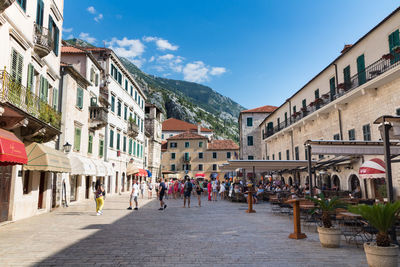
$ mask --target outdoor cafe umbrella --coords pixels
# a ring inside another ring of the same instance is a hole
[[[362,164],[359,170],[359,172],[360,178],[364,179],[385,178],[385,173],[386,175],[385,169],[385,165],[384,161],[378,158],[374,158],[372,159],[367,161]]]

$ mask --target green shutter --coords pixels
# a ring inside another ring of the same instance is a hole
[[[364,53],[357,58],[357,62],[358,80],[358,84],[361,85],[366,82],[365,62],[364,55]]]
[[[89,133],[88,142],[88,153],[91,154],[92,154],[93,148],[93,135]]]
[[[11,75],[14,79],[17,82],[21,84],[22,82],[22,77],[23,63],[23,59],[22,55],[17,52],[13,48],[11,56]]]
[[[141,144],[137,143],[137,152],[136,156],[139,157],[140,153],[140,145]]]
[[[116,142],[117,142],[116,147],[117,150],[120,150],[120,133],[117,133],[117,137]]]
[[[350,65],[347,66],[347,67],[343,69],[344,80],[345,88],[345,89],[349,89],[351,86],[351,82],[350,69]]]
[[[129,150],[129,155],[133,154],[132,153],[132,139],[129,139],[129,147],[128,152]]]
[[[395,47],[400,46],[400,41],[399,30],[397,30],[390,34],[388,38],[389,40],[389,51],[394,55],[394,59],[391,60],[391,64],[392,64],[400,60],[400,55],[398,54],[393,51]]]
[[[104,145],[104,140],[100,140],[99,143],[99,156],[102,157],[103,157]]]
[[[78,87],[77,88],[77,93],[76,106],[81,109],[83,108],[83,89]]]
[[[44,8],[44,4],[42,0],[38,0],[37,5],[36,23],[37,24],[41,26],[43,26],[43,16]]]
[[[133,155],[136,156],[136,141],[134,141],[133,148]]]
[[[330,92],[331,100],[333,100],[335,95],[336,95],[335,77],[333,77],[329,80],[330,86]]]
[[[113,148],[113,145],[114,141],[113,143],[114,137],[114,131],[110,129],[110,143],[109,144],[110,148]]]
[[[76,151],[80,151],[80,147],[81,135],[81,129],[79,128],[75,128],[74,145],[74,150]]]
[[[34,69],[32,64],[29,64],[28,67],[27,83],[27,87],[28,91],[31,91],[32,92],[33,87],[33,83]]]
[[[59,95],[58,94],[58,90],[57,88],[53,88],[53,107],[57,112],[58,108],[58,99]]]
[[[123,139],[123,152],[126,152],[126,148],[127,142],[126,143],[127,139],[126,141],[126,136],[124,136]]]

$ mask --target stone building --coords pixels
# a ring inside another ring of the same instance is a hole
[[[260,144],[267,147],[263,157],[270,160],[303,160],[307,158],[304,143],[308,140],[380,140],[381,136],[377,125],[372,123],[381,115],[400,115],[400,7],[352,45],[346,45],[341,54],[299,90],[286,100],[280,107],[270,114],[260,126],[264,133],[263,140]],[[336,164],[326,165],[317,171],[314,183],[320,186],[324,184],[329,188],[335,185],[342,190],[352,191],[357,185],[361,186],[363,197],[378,197],[384,179],[373,179],[361,180],[359,174],[360,165],[373,158],[383,159],[382,155],[339,157],[319,155],[312,158],[321,161],[336,160]],[[307,181],[308,174],[303,171],[282,174],[286,182],[297,180],[304,185]],[[400,163],[393,163],[393,183],[399,197],[400,194]]]
[[[183,133],[187,131],[194,132],[201,135],[206,136],[210,140],[213,135],[213,131],[209,129],[203,127],[202,128],[200,124],[196,125],[180,120],[174,118],[170,118],[165,120],[162,124],[162,141],[166,141],[169,138],[175,135],[177,135]]]
[[[151,172],[152,176],[152,182],[157,181],[161,176],[161,146],[162,142],[161,138],[162,130],[163,114],[161,110],[154,105],[146,103],[145,110],[145,127],[146,131],[149,135],[146,150],[148,151],[145,154],[147,158],[147,169]]]
[[[265,159],[262,154],[264,146],[257,145],[261,143],[263,133],[259,126],[277,107],[266,105],[268,106],[264,106],[252,109],[246,110],[241,111],[238,119],[239,123],[239,141],[240,145],[239,156],[240,159],[251,160],[258,160]]]
[[[63,21],[63,1],[39,0],[41,1],[4,1],[0,6],[0,88],[2,93],[0,99],[0,133],[1,145],[4,151],[0,158],[1,163],[0,174],[0,222],[9,220],[13,221],[39,214],[51,210],[56,204],[58,186],[62,176],[70,170],[69,160],[61,150],[63,145],[58,138],[60,133],[61,125],[59,82],[60,76],[60,46]]]
[[[239,146],[231,140],[210,140],[205,136],[188,131],[171,137],[163,144],[162,161],[162,171],[165,173],[171,173],[171,177],[182,179],[186,174],[192,177],[202,176],[208,179],[212,175],[220,177],[220,179],[224,178],[225,173],[220,171],[219,167],[231,159],[237,159],[238,156]]]

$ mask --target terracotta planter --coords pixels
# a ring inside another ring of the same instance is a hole
[[[331,248],[335,248],[340,247],[341,235],[341,230],[336,228],[332,228],[318,227],[317,230],[318,230],[320,242],[323,247]]]
[[[370,267],[397,267],[398,265],[398,260],[399,246],[393,244],[392,243],[390,247],[380,247],[375,244],[377,243],[370,242],[366,242],[368,243],[364,243],[364,250],[366,254],[367,262]]]

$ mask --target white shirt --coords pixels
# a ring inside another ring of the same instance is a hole
[[[133,193],[133,197],[137,197],[139,193],[139,188],[138,184],[134,184],[133,186],[134,192]]]

